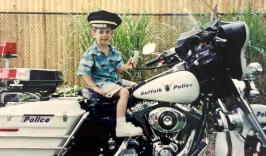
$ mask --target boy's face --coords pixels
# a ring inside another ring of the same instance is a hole
[[[112,33],[113,33],[111,28],[94,28],[92,32],[93,37],[96,39],[97,44],[104,45],[108,45],[108,44],[112,37]]]

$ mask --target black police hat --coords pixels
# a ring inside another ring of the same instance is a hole
[[[117,14],[102,10],[99,11],[90,13],[87,17],[87,19],[91,25],[92,27],[101,28],[109,28],[114,29],[118,27],[120,25],[122,21],[120,17]]]

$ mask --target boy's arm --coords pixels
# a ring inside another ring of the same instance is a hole
[[[132,58],[130,58],[127,63],[120,66],[117,70],[117,72],[121,73],[128,70],[133,69],[133,65],[135,68],[136,64],[137,63],[133,63],[131,59]]]
[[[92,76],[82,76],[84,80],[88,86],[90,88],[94,91],[102,95],[105,95],[105,93],[97,86],[96,85],[93,81],[91,77]]]

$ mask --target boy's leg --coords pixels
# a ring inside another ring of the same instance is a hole
[[[125,117],[125,116],[127,105],[129,94],[128,90],[124,88],[123,88],[118,92],[118,96],[120,97],[117,104],[117,114],[116,112],[117,118],[120,117]]]
[[[117,118],[116,133],[117,137],[134,136],[138,135],[142,135],[143,132],[141,128],[139,127],[135,127],[133,124],[126,122],[125,114],[126,112],[129,93],[127,89],[120,86],[120,85],[113,83],[106,83],[101,86],[101,89],[106,93],[106,97],[112,98],[110,97],[114,96],[118,96],[119,98],[117,105]]]
[[[126,122],[125,114],[126,112],[128,99],[129,93],[127,89],[123,88],[118,92],[118,96],[120,97],[117,104],[117,118],[116,135],[117,137],[134,136],[138,135],[142,135],[143,133],[142,129],[139,127],[135,127],[133,124],[129,123]]]

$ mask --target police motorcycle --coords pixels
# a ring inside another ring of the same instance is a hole
[[[88,113],[80,108],[77,98],[54,98],[49,96],[55,92],[57,87],[63,83],[63,76],[61,71],[50,69],[26,68],[15,68],[11,67],[10,60],[17,57],[17,45],[13,42],[0,43],[0,54],[1,64],[3,61],[3,66],[0,70],[0,156],[42,156],[63,155],[65,152],[69,143],[72,139],[74,135],[88,115]]]
[[[101,140],[102,142],[100,149],[101,154],[106,155],[152,155],[156,156],[173,155],[200,155],[204,150],[208,143],[208,133],[210,125],[214,125],[217,134],[215,142],[215,155],[221,156],[228,155],[241,155],[254,154],[265,155],[266,137],[264,131],[266,106],[258,104],[249,105],[249,101],[257,96],[258,91],[254,83],[262,72],[261,64],[255,63],[246,66],[244,55],[247,45],[249,37],[248,26],[243,22],[223,22],[218,19],[214,19],[202,27],[196,27],[190,31],[182,34],[178,40],[174,49],[166,50],[157,57],[146,64],[148,70],[156,68],[169,67],[169,70],[163,72],[140,83],[136,86],[130,89],[130,95],[127,113],[127,119],[138,126],[142,127],[144,132],[143,136],[125,138],[121,140],[114,135],[114,120],[111,121],[110,116],[112,105],[115,104],[115,99],[106,99],[88,90],[83,94],[85,98],[80,101],[81,107],[92,114],[87,118],[98,122],[109,117],[110,121],[105,130],[106,134]],[[154,45],[151,44],[143,49],[153,49]],[[160,67],[149,67],[157,64],[160,63]],[[83,139],[76,136],[76,142]]]

